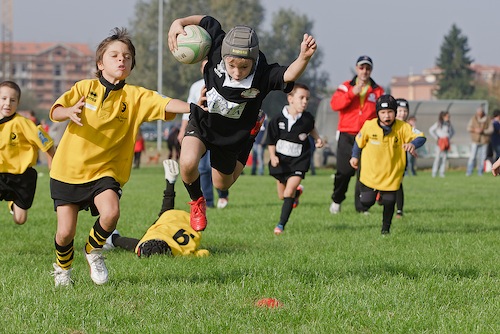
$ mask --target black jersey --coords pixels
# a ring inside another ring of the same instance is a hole
[[[274,167],[269,163],[270,174],[274,175],[299,171],[306,172],[309,170],[311,153],[311,146],[308,137],[309,133],[314,129],[315,125],[314,116],[305,110],[289,129],[289,119],[282,113],[275,117],[268,124],[267,145],[276,145],[276,155],[279,159],[279,165]]]
[[[232,82],[226,72],[221,53],[222,42],[226,34],[217,20],[207,15],[201,20],[200,25],[212,36],[212,43],[208,58],[208,62],[204,69],[204,78],[207,90],[207,100],[208,112],[204,111],[199,107],[192,105],[191,110],[190,122],[197,128],[203,140],[213,145],[230,147],[239,151],[249,138],[250,131],[254,126],[263,101],[269,92],[275,90],[282,90],[288,93],[293,87],[293,82],[285,84],[283,77],[288,67],[277,64],[268,64],[264,54],[260,52],[255,71],[247,78],[237,82]]]

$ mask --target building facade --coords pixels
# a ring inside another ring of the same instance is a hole
[[[95,66],[94,53],[87,44],[69,43],[43,43],[13,42],[11,51],[12,53],[9,58],[12,63],[7,66],[0,66],[1,69],[7,68],[9,73],[0,73],[3,80],[11,80],[19,84],[22,90],[31,92],[38,101],[38,109],[48,111],[56,99],[76,82],[85,78],[90,78],[94,77]]]
[[[393,77],[390,85],[391,95],[409,100],[436,100],[435,93],[437,89],[438,77],[440,69],[436,67],[424,70],[421,74],[409,74],[408,76],[400,77]],[[477,64],[471,64],[471,69],[474,70],[475,76],[475,82],[486,85],[491,88],[499,87],[500,81],[500,66],[489,66]]]

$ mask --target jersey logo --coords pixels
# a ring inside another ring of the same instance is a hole
[[[97,93],[93,91],[92,91],[88,94],[87,99],[88,99],[93,102],[97,102]]]
[[[124,102],[122,102],[122,107],[121,112],[124,113],[126,111],[127,107],[126,103]]]
[[[228,118],[235,119],[239,119],[241,116],[243,111],[246,106],[246,102],[240,104],[232,102],[227,100],[214,89],[216,88],[212,88],[211,90],[206,93],[208,110],[211,113],[216,113]]]
[[[293,157],[298,157],[301,155],[302,151],[302,144],[295,143],[288,141],[280,139],[279,139],[276,144],[276,152],[277,152],[283,155]]]
[[[246,90],[241,93],[241,96],[244,98],[256,98],[260,92],[258,89],[254,88],[249,88],[251,89]]]
[[[367,99],[368,101],[372,102],[376,102],[376,97],[374,93],[370,93]]]
[[[39,130],[38,133],[38,137],[41,142],[44,147],[48,141],[48,140],[44,135],[42,132],[42,131]]]

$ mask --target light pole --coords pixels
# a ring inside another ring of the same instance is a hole
[[[162,60],[163,38],[163,0],[159,0],[158,19],[158,40],[157,69],[157,89],[158,93],[162,94]],[[158,119],[157,124],[157,151],[160,152],[162,144],[162,121]]]

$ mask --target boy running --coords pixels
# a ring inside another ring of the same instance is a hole
[[[177,35],[186,33],[183,27],[192,24],[201,26],[211,35],[212,41],[207,64],[204,69],[204,77],[206,88],[207,108],[192,106],[190,118],[182,144],[180,160],[182,179],[192,200],[190,222],[194,230],[201,231],[206,228],[206,204],[201,189],[198,168],[199,161],[206,151],[210,149],[213,183],[217,189],[226,190],[236,181],[243,169],[264,116],[259,114],[263,100],[271,90],[291,91],[294,81],[300,77],[316,49],[316,43],[313,37],[305,33],[300,46],[300,55],[289,67],[276,64],[268,64],[265,55],[260,51],[257,33],[249,26],[236,26],[226,34],[217,20],[211,16],[195,15],[177,19],[171,25],[168,35],[168,43],[171,51],[177,49]]]
[[[183,101],[166,97],[145,88],[126,84],[125,80],[135,65],[135,49],[125,29],[114,28],[111,36],[102,41],[96,51],[96,79],[83,80],[78,82],[55,102],[50,111],[50,119],[58,123],[69,118],[70,122],[55,153],[51,174],[51,192],[57,217],[57,229],[55,237],[56,261],[53,265],[56,286],[65,286],[73,284],[70,276],[74,253],[73,243],[76,231],[78,211],[90,209],[92,216],[99,216],[91,230],[84,248],[85,257],[90,267],[90,275],[95,284],[105,284],[108,280],[108,272],[101,252],[106,240],[115,229],[120,215],[119,200],[123,186],[130,177],[135,139],[141,123],[156,120],[172,120],[176,113],[189,113],[189,104]]]

